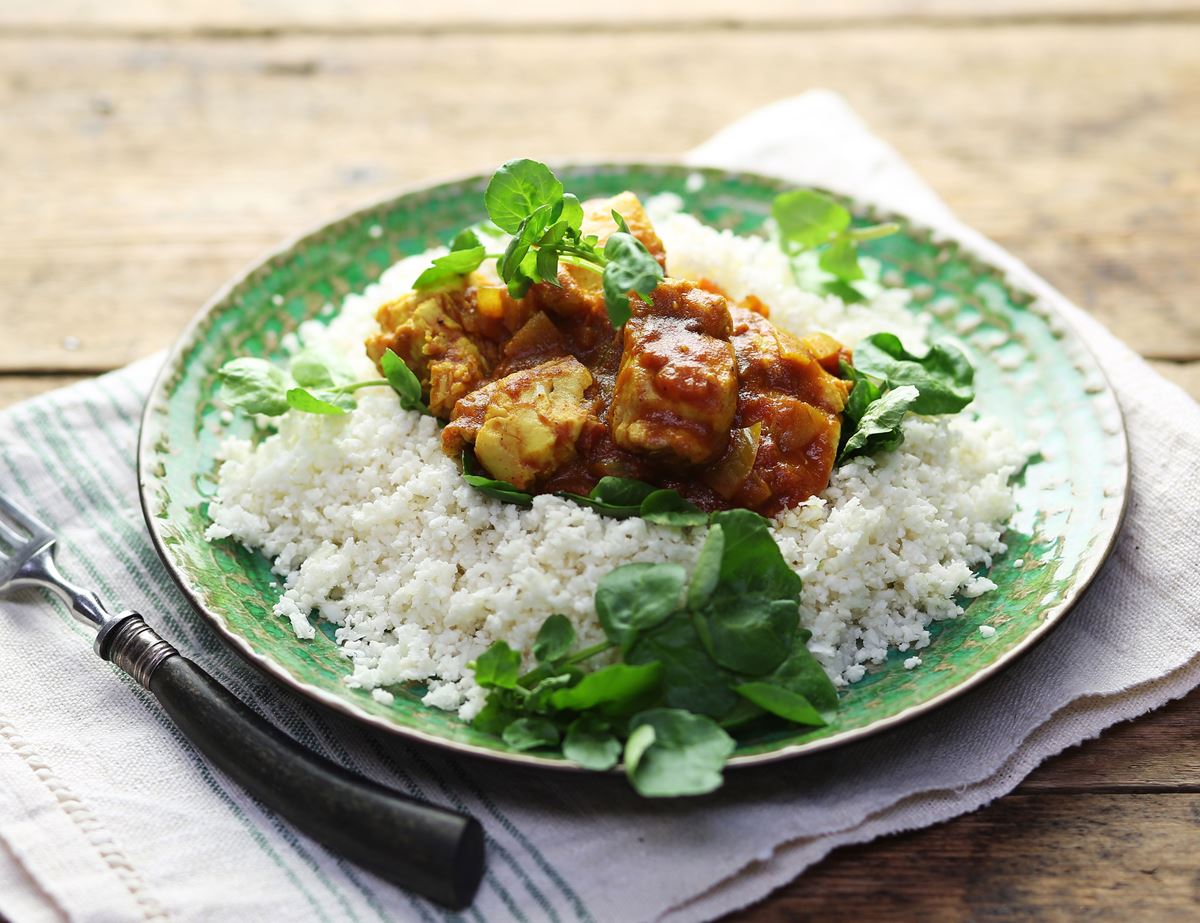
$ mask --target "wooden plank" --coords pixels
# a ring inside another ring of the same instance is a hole
[[[730,0],[665,0],[653,4],[634,0],[610,0],[603,4],[547,4],[538,0],[509,0],[502,4],[481,0],[452,0],[436,4],[397,3],[392,0],[162,0],[128,0],[100,5],[89,0],[8,0],[0,9],[0,29],[109,34],[127,32],[168,34],[304,31],[336,32],[499,29],[508,31],[588,26],[611,29],[797,25],[819,27],[889,23],[1039,22],[1072,18],[1093,21],[1189,17],[1200,9],[1196,0],[936,0],[760,0],[752,4]]]
[[[1106,730],[1100,737],[1072,748],[1040,766],[1021,783],[1017,790],[1021,794],[1046,793],[1148,791],[1200,791],[1200,735],[1195,731],[1200,725],[1200,689],[1149,714]]]
[[[1149,26],[962,29],[950,41],[938,29],[870,30],[813,34],[627,35],[616,49],[611,36],[583,34],[567,42],[549,37],[296,38],[234,41],[0,40],[0,170],[0,330],[0,371],[115,367],[170,342],[195,310],[227,277],[270,244],[332,213],[437,173],[489,168],[510,156],[677,155],[754,106],[816,84],[839,85],[870,124],[899,147],[966,220],[1011,248],[1145,354],[1181,359],[1200,357],[1200,316],[1191,309],[1191,293],[1200,290],[1200,174],[1193,168],[1200,137],[1200,26]]]
[[[1194,919],[1199,909],[1194,846],[1200,836],[1200,794],[1010,796],[976,813],[931,828],[842,849],[760,904],[724,918],[725,923],[770,923],[809,919],[832,923],[884,920],[960,923],[969,920],[1116,923]]]

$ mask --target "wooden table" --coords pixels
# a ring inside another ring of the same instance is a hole
[[[4,0],[0,16],[0,406],[114,367],[167,345],[215,287],[264,248],[338,210],[368,201],[400,185],[460,170],[484,170],[511,156],[679,154],[753,106],[818,85],[836,88],[934,184],[961,217],[1020,256],[1190,392],[1200,394],[1200,0],[782,0],[539,4],[526,0],[424,4],[322,0]],[[938,827],[837,852],[800,880],[735,919],[1074,920],[1186,919],[1200,916],[1200,694],[1053,759],[993,806]]]

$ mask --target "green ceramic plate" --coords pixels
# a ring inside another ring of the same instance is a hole
[[[1019,511],[1010,524],[1007,553],[989,572],[999,589],[973,601],[961,618],[936,624],[918,670],[903,669],[904,654],[896,653],[843,693],[837,723],[815,731],[783,731],[741,742],[733,763],[764,761],[849,741],[918,715],[974,685],[1016,658],[1059,622],[1101,566],[1119,527],[1127,487],[1127,448],[1119,408],[1101,370],[1064,321],[955,242],[945,240],[901,217],[902,232],[866,247],[885,267],[885,281],[914,289],[917,309],[934,315],[936,332],[961,337],[977,358],[978,406],[1042,448],[1041,458],[1027,468],[1017,490]],[[420,704],[421,689],[396,689],[395,703],[386,706],[342,682],[349,669],[325,622],[311,641],[301,641],[270,611],[279,594],[266,559],[231,542],[205,542],[207,500],[215,490],[214,451],[227,427],[215,402],[216,370],[231,356],[280,356],[282,336],[352,291],[360,291],[394,261],[447,241],[462,226],[481,219],[485,175],[411,191],[341,218],[282,247],[225,288],[200,312],[171,353],[147,403],[138,453],[142,500],[151,534],[174,577],[215,629],[252,663],[317,701],[385,729],[463,751],[545,766],[571,766],[559,758],[510,752],[500,740],[477,732],[452,715]],[[758,231],[785,182],[761,176],[671,165],[598,164],[561,167],[557,173],[580,198],[632,190],[642,196],[672,191],[700,220],[744,234]],[[862,222],[884,217],[848,201]],[[987,623],[998,632],[984,640],[977,628]]]

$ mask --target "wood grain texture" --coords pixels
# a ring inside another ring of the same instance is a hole
[[[321,218],[437,172],[488,169],[511,155],[677,155],[751,107],[816,84],[839,86],[872,126],[897,145],[967,221],[1008,246],[1144,354],[1182,359],[1200,357],[1200,316],[1180,294],[1200,290],[1200,173],[1193,168],[1200,132],[1200,25],[966,29],[854,30],[846,33],[577,36],[567,43],[553,37],[296,38],[228,41],[0,40],[0,315],[0,371],[114,367],[170,342],[194,311],[227,277],[268,246]],[[521,81],[548,72],[571,76],[539,85],[537,106]],[[83,344],[71,353],[62,346],[68,332]]]
[[[1200,791],[1200,689],[1146,716],[1114,726],[1097,739],[1072,748],[1039,767],[1024,780],[1016,790],[1021,793],[1098,793],[1172,791]]]
[[[725,923],[778,923],[797,920],[848,921],[921,921],[925,923],[959,923],[963,921],[1037,921],[1047,923],[1195,920],[1200,912],[1200,879],[1192,846],[1200,840],[1200,793],[1169,793],[1132,797],[1116,795],[1011,795],[978,812],[939,826],[838,850],[804,876],[757,905],[725,918]]]
[[[652,4],[637,0],[608,0],[603,4],[549,4],[535,0],[451,0],[434,4],[397,2],[390,0],[257,0],[125,0],[119,3],[97,3],[92,0],[8,0],[0,9],[0,29],[105,34],[128,32],[168,34],[311,31],[343,33],[388,30],[522,30],[588,26],[623,30],[654,28],[720,28],[765,26],[840,27],[885,23],[1041,22],[1075,18],[1090,21],[1193,17],[1200,9],[1196,0],[895,0],[757,0],[752,5],[736,0],[661,0]]]
[[[489,169],[508,156],[677,155],[754,106],[819,84],[838,88],[879,134],[893,142],[965,220],[1005,245],[1147,356],[1158,370],[1200,400],[1200,287],[1200,171],[1200,0],[697,0],[651,3],[617,0],[598,5],[453,0],[435,5],[369,0],[5,0],[0,18],[0,407],[78,379],[80,372],[114,367],[169,343],[200,304],[239,267],[276,242],[336,212],[440,173]],[[1200,823],[1200,691],[1050,760],[992,807],[927,830],[841,850],[768,900],[730,919],[741,921],[1177,920],[1200,918],[1200,880],[1194,858]]]

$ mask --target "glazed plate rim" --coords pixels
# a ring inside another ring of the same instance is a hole
[[[156,411],[167,403],[167,388],[208,317],[260,268],[310,241],[334,225],[377,210],[407,196],[454,184],[483,183],[491,173],[467,172],[404,186],[366,204],[354,206],[273,246],[229,280],[196,313],[170,349],[152,385],[143,410],[137,446],[137,478],[140,503],[155,550],[185,597],[233,650],[257,668],[306,698],[381,730],[464,754],[508,763],[563,771],[594,772],[565,759],[488,748],[454,740],[387,720],[296,676],[231,628],[219,613],[204,605],[198,591],[172,559],[152,507],[154,448],[161,436]],[[1053,304],[1016,281],[974,242],[893,209],[880,209],[867,200],[835,191],[858,215],[866,211],[881,221],[897,216],[914,232],[927,234],[932,243],[954,244],[1001,280],[1007,289],[1027,297],[1031,309],[1062,326],[1062,340],[1071,340],[1102,386],[1088,396],[1111,404],[1113,418],[1120,424],[1105,437],[1120,441],[1120,507],[1117,516],[1102,518],[1098,530],[1062,600],[1047,607],[1039,624],[1008,650],[955,685],[885,718],[806,742],[787,744],[768,752],[730,756],[727,765],[733,767],[764,764],[849,744],[892,728],[929,713],[983,683],[1029,651],[1066,617],[1095,579],[1115,545],[1128,505],[1130,472],[1128,439],[1120,405],[1099,361],[1072,324]],[[678,169],[800,188],[801,184],[774,174],[684,163],[674,158],[599,159],[595,160],[558,158],[551,163],[552,168],[631,171]],[[980,237],[982,244],[997,246]]]

